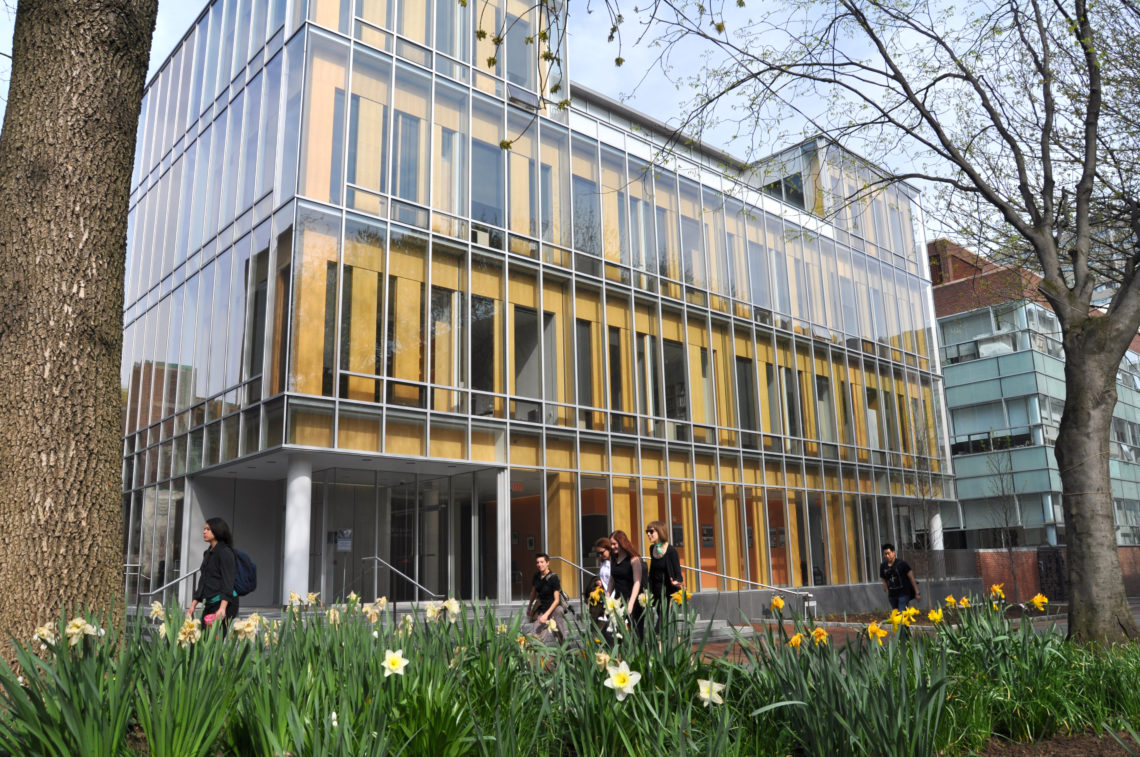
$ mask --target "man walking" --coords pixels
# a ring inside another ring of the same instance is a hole
[[[883,561],[880,566],[880,577],[883,581],[885,591],[888,595],[891,609],[897,609],[901,612],[905,610],[912,599],[917,600],[921,599],[912,568],[906,561],[898,559],[893,544],[887,543],[882,545]]]
[[[564,597],[558,576],[549,569],[549,556],[541,552],[536,554],[536,572],[532,581],[532,591],[527,614],[534,623],[533,633],[541,640],[545,641],[552,635],[562,642],[566,639],[568,630],[564,615]],[[554,625],[554,629],[549,628],[551,621]]]

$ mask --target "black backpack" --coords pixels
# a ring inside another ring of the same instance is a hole
[[[255,590],[257,586],[257,570],[256,565],[248,555],[240,550],[234,549],[236,568],[234,587],[236,596],[244,596]]]

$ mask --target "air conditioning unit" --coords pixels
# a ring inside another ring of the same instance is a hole
[[[474,228],[472,234],[472,236],[474,243],[482,246],[490,246],[490,232],[484,229]]]

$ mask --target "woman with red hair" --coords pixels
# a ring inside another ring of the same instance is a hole
[[[621,598],[625,604],[626,615],[633,621],[633,626],[640,637],[642,631],[642,616],[643,608],[639,600],[644,584],[642,560],[636,549],[624,531],[618,530],[611,534],[610,540],[611,554],[611,584],[608,590]]]

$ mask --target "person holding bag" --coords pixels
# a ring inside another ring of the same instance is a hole
[[[232,545],[232,534],[227,522],[217,516],[207,520],[203,530],[203,539],[209,546],[204,553],[192,602],[186,614],[187,619],[191,618],[199,603],[203,605],[203,621],[208,626],[216,619],[221,619],[223,635],[227,631],[230,621],[237,616],[239,608],[235,582],[237,562]]]

